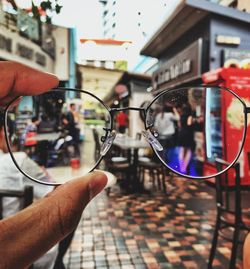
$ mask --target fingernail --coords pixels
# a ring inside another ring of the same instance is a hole
[[[89,183],[89,191],[90,199],[92,199],[94,197],[104,189],[107,183],[107,176],[103,173],[93,173],[92,177],[93,177]]]

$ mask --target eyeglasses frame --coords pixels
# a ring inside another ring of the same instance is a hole
[[[49,91],[68,91],[87,94],[91,96],[101,103],[107,110],[109,114],[110,118],[110,128],[102,128],[106,131],[105,135],[100,138],[103,143],[107,138],[109,134],[113,131],[114,119],[115,113],[121,111],[126,111],[131,110],[138,111],[143,113],[144,121],[143,119],[145,130],[150,130],[150,128],[154,126],[152,124],[148,126],[146,120],[147,113],[151,106],[162,96],[173,91],[180,90],[187,90],[187,87],[176,88],[172,88],[164,90],[155,96],[146,108],[140,107],[111,108],[104,103],[99,97],[90,92],[83,90],[74,88],[62,87],[58,87]],[[159,155],[156,149],[149,143],[149,144],[159,159],[163,166],[167,167],[169,170],[178,175],[190,179],[197,179],[204,180],[213,177],[218,176],[225,172],[236,163],[243,149],[246,137],[247,127],[247,114],[250,114],[250,109],[241,97],[230,89],[226,87],[215,85],[211,85],[204,84],[196,86],[188,86],[188,88],[196,89],[198,88],[205,87],[210,88],[215,87],[221,90],[225,90],[229,92],[240,101],[243,106],[244,118],[244,127],[242,141],[241,146],[238,153],[235,158],[230,164],[230,165],[223,170],[217,173],[212,175],[195,177],[193,176],[183,174],[175,170],[165,163]],[[29,175],[21,169],[16,161],[13,153],[11,147],[8,137],[8,126],[7,122],[8,112],[9,109],[16,101],[25,96],[18,96],[8,103],[7,107],[3,109],[4,121],[4,131],[7,145],[9,153],[14,163],[17,168],[24,176],[28,178],[34,182],[45,185],[53,186],[57,186],[63,184],[61,183],[43,182]],[[94,166],[89,172],[91,172],[95,170],[103,159],[105,155],[101,155]]]

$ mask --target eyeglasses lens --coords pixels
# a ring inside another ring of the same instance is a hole
[[[102,144],[101,137],[107,138],[107,128],[111,128],[110,114],[106,107],[96,98],[89,93],[59,90],[54,90],[50,92],[36,96],[26,96],[21,98],[18,104],[10,105],[7,112],[7,125],[8,133],[7,137],[14,160],[21,170],[27,175],[40,181],[56,183],[62,183],[74,177],[85,174],[92,170],[101,158],[100,151]],[[182,175],[197,178],[217,175],[218,171],[215,164],[216,158],[220,158],[229,163],[234,162],[242,148],[245,132],[245,122],[244,105],[238,97],[228,90],[212,86],[210,87],[190,87],[178,89],[172,89],[159,96],[149,107],[146,114],[146,125],[163,147],[155,151],[163,163],[174,171]],[[80,98],[72,98],[78,94]],[[223,166],[224,170],[228,167]]]
[[[217,87],[204,87],[190,88],[186,88],[169,90],[159,97],[150,107],[147,112],[146,123],[154,135],[162,145],[163,150],[157,151],[157,155],[166,165],[174,171],[180,174],[195,177],[201,177],[212,176],[219,172],[215,167],[215,162],[216,158],[220,158],[231,164],[237,158],[242,146],[244,138],[245,126],[244,105],[231,91]],[[223,167],[224,170],[228,167]]]
[[[105,127],[110,129],[110,116],[108,110],[98,99],[87,93],[71,91],[53,90],[53,91],[34,97],[28,96],[22,97],[17,105],[13,105],[9,107],[7,116],[8,120],[8,139],[15,161],[21,170],[29,176],[40,181],[58,183],[62,183],[74,177],[81,176],[92,170],[100,158],[101,137],[106,135]],[[78,94],[80,98],[72,98]]]

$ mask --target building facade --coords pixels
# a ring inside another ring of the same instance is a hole
[[[213,161],[214,156],[226,160],[231,160],[236,157],[235,153],[239,150],[240,133],[236,131],[242,130],[243,124],[238,124],[235,118],[231,119],[232,115],[241,115],[241,105],[239,112],[235,110],[235,99],[232,93],[227,95],[225,91],[218,89],[218,86],[229,88],[248,104],[250,89],[250,18],[249,14],[236,9],[207,1],[183,0],[146,45],[142,50],[142,54],[158,58],[158,67],[153,73],[152,78],[153,91],[155,95],[165,90],[178,87],[183,89],[182,93],[186,96],[185,102],[172,104],[181,110],[185,105],[189,105],[193,118],[201,120],[202,124],[199,128],[193,129],[192,135],[194,143],[190,168],[197,175],[210,175],[217,170]],[[241,174],[243,184],[249,183],[249,172],[248,153],[250,149],[250,143],[246,142],[240,158],[239,158]],[[210,89],[217,89],[212,98],[209,94]],[[229,142],[233,136],[235,141]],[[210,86],[200,86],[205,83]],[[245,141],[250,141],[248,136]],[[176,100],[179,98],[176,92]]]
[[[250,32],[249,28],[250,18],[249,14],[235,9],[226,7],[207,1],[200,1],[186,0],[181,2],[173,13],[145,46],[142,50],[142,54],[157,58],[158,60],[158,68],[153,74],[153,88],[157,91],[187,83],[191,83],[198,84],[202,82],[202,74],[209,71],[222,67],[227,67],[234,65],[241,67],[246,63],[249,58],[250,46]]]

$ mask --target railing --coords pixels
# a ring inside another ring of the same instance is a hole
[[[25,38],[30,40],[40,46],[44,52],[45,52],[53,58],[55,57],[55,43],[48,45],[45,40],[48,39],[54,40],[52,33],[51,28],[50,30],[51,25],[39,23],[22,10],[17,10],[17,15],[13,14],[3,11],[0,1],[0,27],[2,27],[16,33]]]

